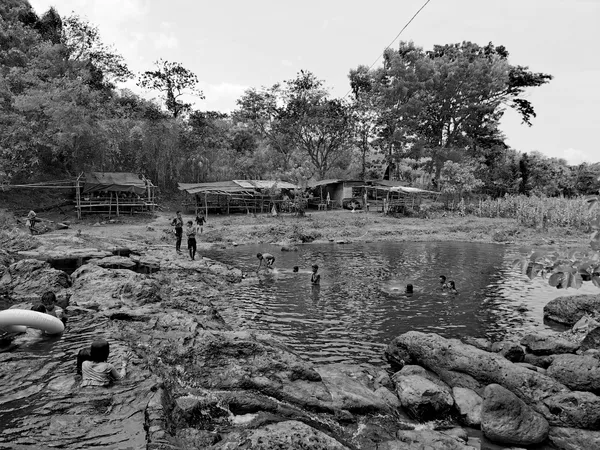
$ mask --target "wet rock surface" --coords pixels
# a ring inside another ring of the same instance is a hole
[[[567,325],[573,325],[587,314],[594,316],[600,314],[600,295],[577,295],[569,296],[559,297],[549,302],[543,309],[544,318]]]
[[[0,292],[5,292],[14,303],[37,300],[46,291],[51,290],[59,294],[63,291],[71,286],[71,280],[68,274],[62,271],[54,269],[48,263],[34,259],[24,259],[11,264],[5,268],[0,281]]]

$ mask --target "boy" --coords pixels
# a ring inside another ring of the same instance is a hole
[[[317,273],[319,268],[318,265],[314,264],[312,267],[311,284],[314,285],[320,285],[320,274]]]
[[[188,248],[189,254],[192,260],[195,260],[195,256],[197,248],[196,241],[197,226],[193,224],[193,223],[190,219],[187,223],[186,232],[188,239]]]
[[[197,226],[198,226],[201,234],[202,234],[203,230],[203,225],[206,221],[205,217],[202,215],[197,214],[195,221]]]
[[[181,247],[182,236],[183,232],[183,221],[180,210],[176,212],[176,217],[172,220],[171,225],[174,227],[176,236],[176,251],[177,253],[181,253],[180,247]]]
[[[257,270],[258,271],[262,265],[262,262],[265,261],[266,267],[267,268],[272,268],[273,264],[274,264],[275,258],[272,254],[268,253],[257,253],[257,257],[259,260],[259,266]]]

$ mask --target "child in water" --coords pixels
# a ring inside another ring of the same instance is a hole
[[[312,267],[311,284],[314,285],[320,285],[320,281],[321,277],[320,274],[317,273],[319,268],[318,265],[314,264]]]
[[[97,339],[91,345],[89,355],[89,359],[83,360],[81,364],[82,380],[81,387],[90,386],[106,386],[110,385],[112,381],[119,380],[126,376],[126,368],[129,355],[123,360],[120,371],[117,371],[113,364],[107,362],[110,350],[108,341],[102,339]],[[78,356],[78,366],[79,364],[79,354]]]
[[[42,295],[41,300],[41,304],[45,307],[46,311],[44,312],[55,317],[59,319],[65,323],[66,321],[66,317],[62,308],[57,305],[57,299],[55,294],[51,291],[47,291]]]
[[[413,286],[412,284],[408,284],[406,287],[405,293],[408,294],[413,294]]]
[[[448,288],[448,283],[447,285],[446,279],[447,279],[445,275],[440,275],[439,280],[442,291],[443,290]]]
[[[447,287],[449,291],[449,293],[454,294],[458,294],[458,291],[456,290],[455,283],[453,280],[451,280],[447,282]]]
[[[262,265],[263,260],[266,264],[266,268],[272,268],[273,264],[274,264],[275,258],[272,254],[268,253],[257,253],[257,257],[259,260],[259,266],[257,270],[258,271]]]

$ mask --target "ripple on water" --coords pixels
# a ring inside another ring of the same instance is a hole
[[[249,272],[256,271],[256,252],[269,251],[276,255],[276,273],[260,274],[259,279],[236,287],[223,302],[235,306],[228,319],[242,318],[251,323],[251,328],[266,332],[290,345],[296,352],[316,362],[366,362],[383,364],[383,349],[394,337],[411,330],[437,333],[447,337],[473,336],[500,339],[508,333],[525,333],[534,329],[547,329],[542,319],[543,306],[553,298],[568,293],[598,293],[588,282],[578,291],[555,290],[542,279],[530,280],[511,267],[516,255],[502,245],[452,242],[430,243],[388,243],[354,244],[349,246],[323,245],[302,245],[297,252],[280,252],[276,246],[245,246],[211,253],[207,256],[238,266]],[[447,295],[439,290],[438,277],[443,274],[455,281],[459,295]],[[310,287],[310,265],[319,264],[323,284],[317,289]],[[411,296],[403,295],[404,286],[412,283],[416,292]],[[296,264],[302,271],[295,274],[290,271]]]

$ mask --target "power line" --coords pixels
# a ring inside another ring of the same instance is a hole
[[[427,0],[419,9],[404,26],[390,43],[384,50],[376,59],[370,66],[368,70],[370,71],[379,60],[384,54],[386,50],[390,48],[399,37],[402,33],[412,22],[418,15],[427,5],[431,0]],[[351,88],[344,96],[344,99],[352,90]]]

